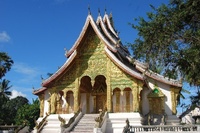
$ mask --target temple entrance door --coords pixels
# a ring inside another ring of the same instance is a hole
[[[94,104],[93,108],[94,106],[93,111],[95,113],[99,113],[99,109],[100,109],[104,110],[107,106],[106,107],[107,94],[107,90],[106,79],[103,75],[99,75],[95,77],[95,82],[92,89],[92,94],[94,97]]]
[[[104,110],[104,109],[106,106],[106,95],[97,95],[96,98],[96,113],[99,113],[100,108],[102,110]]]
[[[148,124],[153,125],[157,125],[164,124],[163,118],[164,119],[165,119],[164,116],[165,118],[164,113],[165,115],[164,102],[165,96],[159,88],[154,88],[154,90],[153,90],[148,94],[149,106],[149,112],[148,117],[151,119],[148,119]]]
[[[161,98],[152,98],[151,103],[151,108],[150,106],[151,110],[151,113],[156,114],[162,114],[163,112],[162,105],[163,107],[162,103],[163,105],[163,102]]]

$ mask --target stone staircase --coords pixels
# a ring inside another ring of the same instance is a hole
[[[93,131],[95,123],[95,118],[98,117],[99,114],[84,114],[82,118],[72,130],[72,131],[69,132],[72,133],[93,133]]]
[[[122,133],[123,131],[123,129],[126,125],[126,121],[128,117],[129,122],[131,123],[128,123],[132,126],[136,125],[140,126],[141,124],[141,117],[139,113],[108,113],[108,116],[106,126],[106,133]]]
[[[180,119],[175,115],[168,115],[167,118],[166,125],[180,125]]]
[[[60,126],[60,122],[58,118],[58,114],[52,114],[48,116],[47,119],[47,124],[45,125],[40,133],[58,133],[62,132],[59,130],[61,130]],[[72,114],[60,114],[60,116],[66,120],[66,124],[68,122],[70,118],[74,116],[73,112]]]

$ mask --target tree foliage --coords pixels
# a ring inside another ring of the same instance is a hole
[[[132,23],[132,27],[137,30],[139,37],[135,40],[134,44],[130,45],[133,51],[133,56],[141,61],[149,63],[149,67],[156,72],[160,72],[157,70],[162,68],[161,74],[170,78],[176,78],[180,77],[184,79],[192,85],[200,86],[200,68],[199,70],[200,62],[200,4],[200,0],[171,0],[168,5],[164,4],[157,8],[151,5],[153,11],[147,13],[147,19],[141,17],[135,21],[139,22],[136,25]]]
[[[2,82],[0,80],[0,97],[9,98],[7,97],[11,95],[11,92],[9,90],[12,86],[13,85],[9,85],[10,81],[5,79],[3,79]]]
[[[9,109],[8,107],[9,97],[11,94],[12,93],[8,90],[12,87],[8,84],[11,82],[5,79],[4,78],[2,82],[0,82],[0,125],[3,124],[7,123],[8,121],[6,119],[8,115]]]
[[[8,54],[4,52],[0,52],[0,79],[4,76],[5,76],[6,73],[10,70],[13,63],[14,63],[12,59],[8,56]]]
[[[39,104],[39,100],[37,99],[32,101],[34,102],[31,104],[26,104],[17,110],[17,113],[15,119],[15,123],[18,125],[22,125],[24,123],[28,126],[29,126],[30,129],[33,129],[35,126],[35,119],[36,121],[39,117],[40,111]]]
[[[2,106],[1,113],[1,117],[0,119],[2,122],[0,125],[3,124],[3,125],[6,124],[8,125],[15,124],[14,118],[15,120],[16,114],[18,109],[26,104],[28,104],[28,99],[24,97],[20,96],[17,97],[12,99],[7,99]]]
[[[190,96],[191,101],[191,105],[197,107],[195,106],[200,106],[200,88],[198,88],[198,90],[196,94],[197,95]]]

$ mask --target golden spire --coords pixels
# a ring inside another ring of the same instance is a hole
[[[107,14],[107,10],[105,6],[105,14]]]
[[[100,9],[98,7],[98,13],[99,17],[101,14],[100,13]]]
[[[89,4],[88,7],[88,15],[91,15],[90,6]]]

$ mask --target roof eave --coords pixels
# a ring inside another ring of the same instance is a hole
[[[57,72],[56,72],[50,77],[42,82],[42,86],[44,87],[48,85],[48,84],[54,80],[60,75],[61,75],[63,71],[65,71],[74,59],[76,57],[77,53],[77,51],[75,50],[65,63],[60,69],[59,68]]]
[[[42,93],[46,90],[48,89],[45,87],[43,87],[37,90],[33,90],[35,91],[31,92],[35,95],[41,94]]]
[[[125,72],[133,77],[134,77],[140,80],[144,80],[144,78],[142,74],[136,72],[128,67],[119,60],[118,60],[116,56],[115,58],[115,54],[114,56],[110,50],[109,51],[107,47],[106,47],[104,48],[108,57],[120,68]]]

